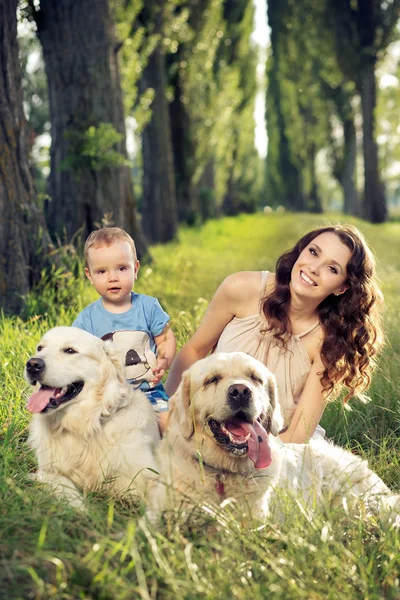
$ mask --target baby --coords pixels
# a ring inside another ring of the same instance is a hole
[[[112,340],[119,353],[127,381],[135,388],[141,389],[148,397],[156,412],[168,411],[168,397],[161,382],[162,377],[171,364],[176,352],[176,344],[175,337],[169,325],[170,317],[162,308],[157,299],[132,291],[140,266],[137,256],[134,241],[128,233],[118,227],[109,227],[92,232],[86,240],[84,251],[85,261],[85,274],[100,295],[99,299],[84,309],[75,320],[73,325],[105,340]]]

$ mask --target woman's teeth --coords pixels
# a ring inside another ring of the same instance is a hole
[[[301,276],[304,281],[308,284],[313,286],[316,285],[304,272],[301,272]]]

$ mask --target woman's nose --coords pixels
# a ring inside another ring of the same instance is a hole
[[[309,268],[310,268],[310,272],[311,272],[317,275],[319,274],[320,265],[316,262],[312,264],[311,264]]]

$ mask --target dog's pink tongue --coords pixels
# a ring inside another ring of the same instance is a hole
[[[257,469],[266,468],[272,463],[272,456],[267,433],[260,423],[256,421],[252,424],[244,421],[240,421],[236,419],[226,424],[227,429],[236,435],[243,437],[249,433],[250,433],[250,437],[248,441],[249,450],[248,455]]]
[[[27,405],[26,409],[32,413],[38,413],[42,411],[46,407],[50,400],[56,393],[56,388],[40,388],[37,392],[33,393],[29,399]]]

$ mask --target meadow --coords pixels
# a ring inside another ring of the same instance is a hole
[[[70,325],[78,311],[96,298],[96,293],[84,279],[82,262],[70,245],[57,249],[59,261],[51,273],[44,273],[40,287],[27,298],[24,318],[0,316],[1,397],[0,408],[0,599],[114,600],[187,598],[240,599],[282,598],[286,600],[343,599],[400,599],[400,530],[380,522],[378,518],[367,514],[348,514],[345,509],[324,507],[310,522],[293,499],[283,523],[244,522],[234,504],[227,507],[223,518],[216,519],[198,509],[194,515],[182,519],[177,511],[158,528],[141,530],[136,526],[144,508],[110,500],[96,493],[89,497],[87,514],[77,513],[51,497],[47,490],[30,482],[28,473],[35,469],[35,460],[26,443],[30,417],[24,406],[31,390],[23,378],[23,367],[44,331],[55,325]],[[216,287],[228,273],[240,270],[273,270],[277,256],[311,228],[329,222],[353,222],[363,231],[377,258],[379,280],[385,296],[385,322],[386,344],[369,393],[371,400],[367,405],[353,399],[350,411],[337,402],[329,405],[321,422],[331,439],[364,456],[392,489],[400,490],[400,318],[398,308],[400,293],[400,223],[391,222],[373,226],[359,220],[333,215],[258,214],[213,220],[196,229],[181,230],[178,242],[151,248],[153,262],[142,265],[135,290],[158,297],[171,316],[179,347],[194,332]]]

